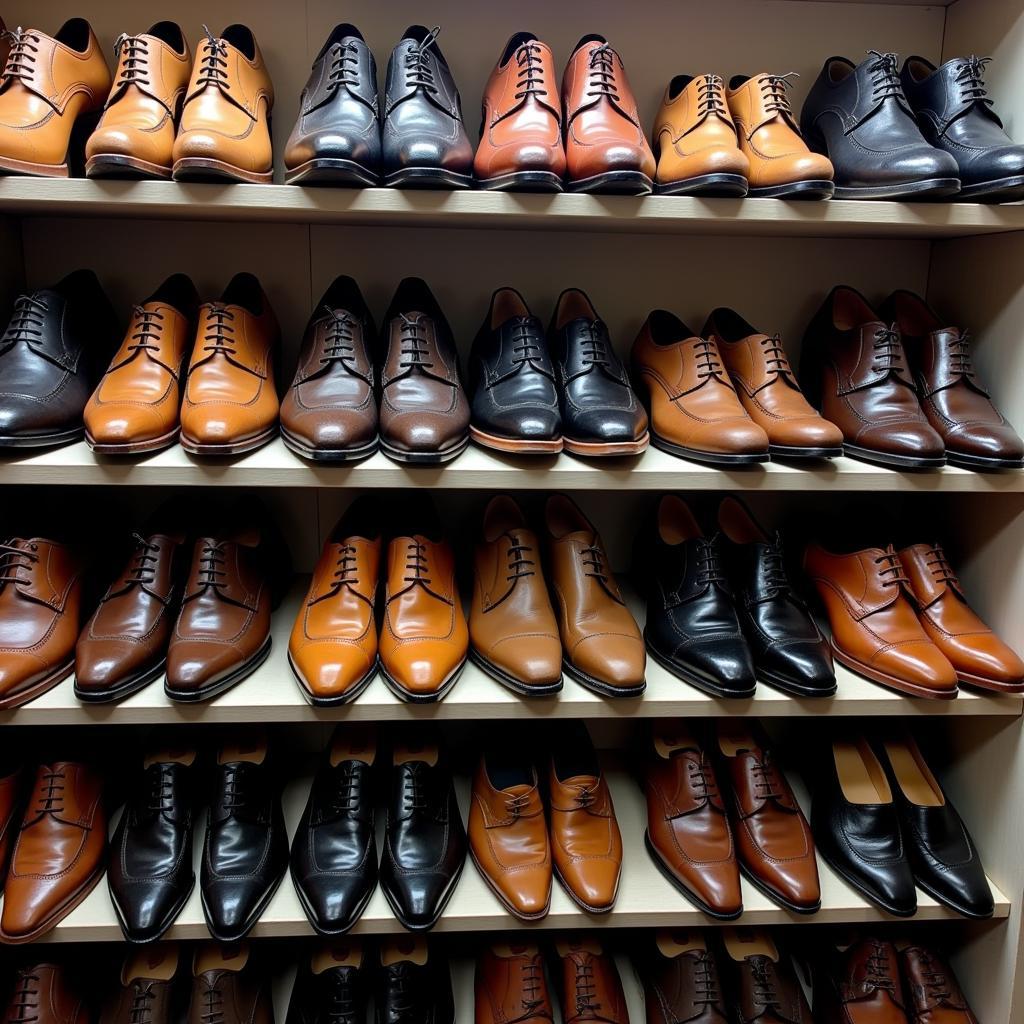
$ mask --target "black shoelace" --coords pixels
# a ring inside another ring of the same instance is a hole
[[[230,89],[227,72],[227,47],[224,41],[215,37],[206,25],[202,25],[205,37],[201,45],[202,49],[199,56],[200,72],[197,78],[196,87],[200,88],[210,85],[214,85],[226,92]]]
[[[765,351],[766,370],[769,374],[773,374],[777,377],[790,372],[790,365],[781,341],[781,336],[777,333],[771,336],[766,336],[761,339],[761,344]]]
[[[791,588],[789,579],[785,570],[784,557],[781,540],[777,538],[775,544],[765,549],[763,561],[762,582],[768,596],[777,597],[789,592]]]
[[[902,351],[900,333],[893,324],[889,327],[881,326],[874,333],[874,361],[872,365],[872,370],[879,373],[886,372],[899,368]]]
[[[28,82],[32,80],[40,39],[35,33],[25,31],[19,26],[15,30],[6,32],[5,37],[11,41],[11,47],[3,73],[4,78]]]
[[[222,542],[207,542],[203,546],[198,562],[197,577],[197,585],[202,588],[210,587],[222,597],[226,587],[226,580],[227,572],[222,568],[225,563],[225,550]]]
[[[339,546],[330,589],[324,594],[314,600],[311,604],[315,604],[339,593],[342,587],[356,588],[359,584],[357,550],[353,545],[345,544]]]
[[[63,771],[55,771],[51,769],[45,769],[42,773],[42,786],[37,797],[34,818],[46,814],[61,814],[64,809],[64,800],[65,778]],[[30,820],[26,814],[26,821]]]
[[[356,46],[352,43],[339,43],[334,51],[328,75],[327,88],[332,89],[358,85],[358,52]]]
[[[228,816],[236,816],[248,810],[253,802],[251,779],[253,765],[247,762],[239,762],[221,766],[223,771],[223,807]]]
[[[360,773],[352,762],[343,762],[334,776],[335,785],[330,794],[327,804],[327,817],[332,820],[347,816],[353,812],[358,811],[361,801]]]
[[[536,340],[536,335],[531,318],[519,318],[513,328],[512,343],[513,347],[512,364],[517,367],[539,356],[540,352],[540,346]]]
[[[770,1008],[777,1010],[781,1009],[781,1000],[778,992],[776,975],[772,963],[765,957],[758,957],[750,959],[750,967],[753,984],[753,998],[760,1010],[759,1016]]]
[[[583,957],[575,962],[575,1003],[577,1016],[594,1015],[600,1009],[601,1004],[596,998],[596,987],[593,970],[593,963],[589,957]]]
[[[881,567],[878,571],[883,587],[899,586],[910,582],[897,553],[892,551],[888,551],[874,558],[875,564]]]
[[[427,358],[429,352],[425,336],[421,336],[421,331],[425,331],[425,326],[419,316],[412,318],[400,313],[401,321],[400,355],[404,358],[399,362],[400,369],[406,369],[418,366],[424,369],[431,369],[434,363]]]
[[[326,1007],[328,1020],[328,1024],[349,1024],[354,1021],[357,1008],[353,986],[350,982],[346,972],[340,971],[332,971]]]
[[[795,71],[780,75],[766,74],[761,77],[760,84],[765,111],[771,114],[785,114],[792,115],[792,109],[788,95],[791,79],[800,76]]]
[[[517,535],[510,535],[510,542],[507,553],[509,571],[506,578],[507,582],[514,583],[517,579],[535,575],[535,560],[529,557],[533,550],[531,545],[523,544]]]
[[[725,98],[723,79],[717,74],[707,74],[700,77],[697,86],[698,100],[697,119],[702,119],[712,114],[727,116],[727,108]]]
[[[27,549],[15,546],[12,542],[0,543],[0,585],[8,583],[25,585],[31,582],[34,566],[38,561],[37,547],[34,543]],[[25,576],[21,576],[22,570],[26,572]]]
[[[208,985],[203,991],[204,1004],[200,1015],[202,1024],[224,1024],[223,993],[218,985]]]
[[[152,1019],[152,1002],[155,994],[152,982],[146,982],[136,978],[133,982],[132,991],[132,1003],[129,1009],[129,1024],[149,1024]]]
[[[950,369],[951,373],[974,380],[975,375],[972,358],[971,343],[971,337],[969,331],[965,330],[950,335],[948,345],[950,360]]]
[[[543,989],[543,969],[539,957],[536,956],[521,962],[520,974],[521,978],[521,1002],[523,1012],[517,1017],[510,1018],[506,1024],[518,1024],[523,1021],[539,1018],[552,1019],[551,1012],[544,1006]]]
[[[148,310],[140,306],[133,306],[133,312],[134,324],[128,351],[133,354],[138,351],[143,350],[154,352],[159,352],[159,343],[162,333],[162,323],[165,318],[162,312],[155,310]]]
[[[619,102],[620,98],[616,87],[614,66],[615,52],[606,42],[596,48],[590,53],[589,64],[590,89],[586,92],[588,96],[604,96],[615,102]]]
[[[427,93],[436,94],[438,89],[433,76],[433,69],[428,58],[428,51],[440,32],[440,26],[435,26],[419,44],[414,44],[405,56],[406,78],[406,84],[408,88],[422,88]]]
[[[595,804],[596,800],[596,785],[580,784],[575,787],[576,791],[573,795],[573,799],[576,809],[587,810]]]
[[[425,775],[427,767],[425,763],[419,762],[414,762],[408,765],[409,770],[404,775],[404,783],[401,794],[403,813],[408,814],[424,811],[427,807],[428,801],[428,785]]]
[[[413,584],[418,583],[425,587],[429,587],[432,581],[427,574],[429,570],[426,547],[423,543],[410,539],[407,545],[405,570],[409,574],[403,578],[406,583]]]
[[[39,998],[38,984],[40,978],[29,968],[21,968],[18,972],[10,1002],[8,1024],[30,1024],[38,1020]]]
[[[136,544],[136,550],[127,574],[128,581],[145,586],[152,585],[155,580],[155,565],[160,549],[159,545],[151,543],[139,533],[133,533],[132,537]]]
[[[927,565],[935,578],[941,582],[959,588],[960,584],[957,576],[948,561],[940,544],[936,544],[927,551]]]
[[[163,815],[171,819],[174,815],[174,790],[172,765],[168,763],[154,763],[147,768],[145,773],[146,793],[146,799],[145,808],[150,816]]]
[[[120,88],[133,83],[143,86],[149,86],[148,71],[148,43],[144,38],[123,33],[114,42],[114,56],[118,63],[118,75],[115,87]]]
[[[896,996],[895,980],[892,972],[888,946],[878,942],[870,942],[870,951],[865,961],[865,971],[867,983],[877,990],[887,991],[895,1000]]]
[[[46,302],[31,295],[22,295],[17,298],[12,315],[3,338],[3,342],[31,341],[40,339],[43,333],[44,317],[49,308]]]
[[[717,584],[725,585],[727,581],[718,547],[712,541],[702,538],[698,540],[696,581],[698,586]]]
[[[505,797],[505,806],[507,814],[515,821],[519,819],[531,801],[531,792]]]
[[[528,41],[519,46],[515,52],[515,58],[519,68],[517,75],[517,91],[514,98],[518,100],[531,96],[547,96],[547,91],[543,77],[544,69],[540,59],[541,47],[536,41]]]
[[[712,955],[705,950],[697,952],[697,961],[695,967],[694,979],[696,991],[694,995],[694,1001],[705,1006],[716,1006],[720,1004],[721,998],[717,973]]]
[[[211,305],[208,310],[206,327],[207,331],[203,339],[205,343],[203,351],[230,357],[234,355],[236,351],[234,347],[234,313],[225,307],[217,305]]]
[[[955,81],[959,84],[961,103],[968,104],[978,102],[992,107],[992,100],[988,98],[983,75],[984,69],[993,58],[987,56],[979,58],[972,55],[957,65]]]
[[[695,360],[697,378],[702,382],[711,377],[719,377],[722,369],[721,358],[716,344],[713,340],[697,337],[693,345],[693,352]]]
[[[580,553],[585,576],[598,580],[602,584],[607,584],[608,576],[605,566],[605,557],[602,548],[596,544],[583,547]]]
[[[595,367],[606,367],[610,365],[607,346],[607,340],[603,325],[596,322],[586,322],[583,326],[587,336],[582,340],[580,354],[585,372]]]
[[[417,1019],[416,1005],[418,1001],[415,981],[409,972],[409,964],[403,962],[389,966],[387,987],[390,997],[389,1018],[397,1024],[410,1024]]]
[[[872,99],[877,102],[892,97],[898,97],[903,95],[898,72],[898,58],[896,54],[890,52],[884,53],[874,50],[868,50],[869,54],[876,59],[869,66],[868,70],[872,80]]]
[[[337,360],[343,363],[354,358],[353,333],[354,322],[350,316],[344,312],[340,315],[328,306],[323,307],[331,318],[329,323],[322,356],[320,360],[321,365]]]

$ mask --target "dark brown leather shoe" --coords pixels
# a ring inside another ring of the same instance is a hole
[[[193,962],[193,983],[186,1024],[211,1024],[212,1019],[222,1024],[274,1024],[274,1016],[268,972],[261,969],[248,943],[235,943],[228,945],[205,944],[196,950]]]
[[[636,960],[639,975],[643,986],[647,1024],[729,1024],[730,1019],[727,1013],[716,959],[708,949],[704,933],[698,930],[688,931],[658,931],[640,958]]]
[[[629,1017],[620,977],[613,958],[603,949],[600,941],[592,935],[559,940],[555,945],[555,952],[561,963],[560,977],[556,983],[558,985],[564,1024],[582,1024],[591,1022],[605,1024],[629,1024]]]
[[[728,929],[723,936],[725,959],[723,966],[726,984],[734,996],[736,1024],[813,1024],[811,1012],[789,957],[777,948],[773,939],[766,931],[751,929]]]
[[[177,1019],[174,1012],[173,985],[179,963],[179,946],[170,943],[151,944],[127,957],[120,975],[120,983],[112,993],[100,1015],[99,1024],[169,1024]]]
[[[17,969],[2,1019],[3,1024],[87,1024],[92,1018],[85,1000],[70,980],[67,968],[62,964],[36,962],[26,964]]]
[[[867,937],[843,948],[832,948],[816,965],[814,984],[814,1010],[820,1024],[907,1024],[905,992],[900,974],[898,955],[893,943],[872,937]]]
[[[536,944],[517,941],[517,936],[512,936],[512,944],[500,944],[484,950],[476,964],[474,1024],[543,1024],[551,1024],[554,1018],[552,1004],[545,979],[543,958]]]
[[[899,963],[908,998],[907,1015],[910,1024],[978,1024],[977,1018],[971,1009],[950,966],[935,950],[919,945],[913,945],[899,950]]]

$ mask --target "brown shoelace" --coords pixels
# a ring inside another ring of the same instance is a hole
[[[546,96],[547,92],[543,76],[544,68],[540,58],[542,50],[539,44],[535,41],[529,41],[520,45],[515,52],[515,58],[519,67],[517,75],[517,92],[513,95],[516,100],[523,99],[530,96]]]
[[[728,116],[724,90],[724,83],[722,78],[714,73],[701,76],[697,83],[698,103],[697,116],[700,121],[712,114]]]
[[[795,72],[790,72],[782,75],[767,74],[760,77],[760,85],[765,111],[771,114],[793,114],[788,95],[791,79],[800,76]]]
[[[18,585],[26,585],[31,582],[34,566],[38,561],[37,546],[33,544],[27,549],[15,546],[11,541],[6,543],[0,543],[0,585],[11,583]],[[27,572],[26,576],[21,575],[22,570]]]

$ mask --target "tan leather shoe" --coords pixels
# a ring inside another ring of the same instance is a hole
[[[202,304],[181,410],[181,446],[192,454],[225,455],[251,451],[270,441],[277,433],[279,407],[275,379],[280,350],[280,331],[276,317],[255,276],[243,272],[233,278],[217,302]]]
[[[749,161],[749,196],[754,197],[779,197],[809,199],[828,199],[834,194],[832,163],[823,154],[811,152],[801,136],[787,94],[789,76],[762,73],[750,77],[739,75],[731,78],[726,97],[738,134],[740,148]]]
[[[716,344],[724,365],[743,407],[753,422],[765,431],[769,439],[769,451],[772,456],[787,458],[836,458],[842,455],[843,433],[836,425],[824,419],[804,397],[778,335],[768,336],[759,332],[731,309],[719,308],[711,313],[702,331],[703,336]]]
[[[745,410],[727,373],[715,340],[698,337],[675,315],[664,310],[655,310],[649,315],[632,348],[633,381],[649,410],[651,441],[657,448],[679,457],[716,465],[742,465],[768,461],[769,439],[764,429],[753,421]]]
[[[174,443],[178,438],[181,397],[180,382],[196,327],[199,299],[191,279],[178,273],[167,279],[154,294],[133,309],[133,316],[120,347],[85,407],[84,418],[86,442],[93,451],[106,455],[121,455],[160,450]]]
[[[99,124],[86,143],[86,175],[90,177],[138,177],[167,179],[171,177],[173,144],[192,65],[191,53],[180,27],[175,22],[163,21],[152,26],[147,33],[134,36],[122,34],[116,44],[118,63],[112,88]]]
[[[513,1021],[523,1024],[550,1024],[554,1019],[554,1012],[545,977],[543,955],[535,943],[522,941],[521,936],[510,936],[510,941],[485,949],[477,960],[474,990],[474,1024],[509,1024]]]
[[[646,657],[641,632],[625,603],[612,573],[599,535],[576,505],[566,496],[554,495],[548,499],[545,508],[545,528],[553,593],[555,598],[563,650],[563,670],[582,685],[604,696],[615,697],[637,696],[644,693]]]
[[[0,80],[0,172],[53,177],[68,177],[70,152],[76,148],[80,160],[82,143],[73,144],[74,129],[91,126],[90,115],[98,113],[111,86],[111,76],[99,43],[89,23],[80,17],[67,20],[53,38],[35,29],[15,29],[12,35],[10,50]]]
[[[747,195],[749,162],[738,146],[735,126],[726,103],[723,79],[718,75],[707,74],[695,76],[680,75],[673,78],[666,89],[654,126],[652,141],[657,163],[655,189],[660,194],[693,194],[741,197]]]
[[[253,183],[271,183],[273,178],[273,162],[269,122],[274,100],[273,86],[258,45],[250,29],[242,24],[229,25],[218,39],[207,30],[196,58],[173,150],[173,177],[177,180],[223,179]]]
[[[521,511],[512,498],[501,494],[490,501],[484,514],[481,539],[476,548],[473,596],[469,618],[470,658],[491,676],[515,692],[525,696],[536,696],[556,693],[562,689],[561,648],[558,626],[545,585],[536,535],[527,526]]]

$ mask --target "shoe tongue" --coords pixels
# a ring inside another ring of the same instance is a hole
[[[530,794],[534,789],[533,785],[521,784],[516,784],[505,789],[504,793],[509,796],[516,797],[524,796]]]
[[[596,785],[598,781],[598,776],[582,774],[569,777],[560,781],[563,785],[571,787],[591,787]]]
[[[586,530],[577,530],[564,535],[562,539],[575,541],[585,546],[594,546],[597,542],[597,537],[596,533]]]

